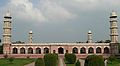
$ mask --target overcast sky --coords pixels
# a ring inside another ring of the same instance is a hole
[[[28,42],[28,34],[31,29],[33,32],[33,41],[36,42],[70,42],[83,41],[83,42],[87,41],[87,33],[90,29],[92,31],[93,35],[93,41],[103,40],[110,39],[109,34],[109,29],[110,25],[109,20],[110,12],[111,14],[112,10],[116,11],[118,15],[118,26],[120,23],[120,0],[0,0],[0,37],[2,40],[3,26],[3,17],[6,11],[9,10],[10,10],[12,17],[12,41],[23,41]],[[120,27],[118,28],[120,29]],[[119,31],[120,34],[120,30]]]

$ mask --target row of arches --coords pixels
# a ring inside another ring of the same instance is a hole
[[[86,54],[87,53],[86,48],[82,47],[83,48],[79,49],[75,47],[72,49],[72,53],[78,54],[78,50],[80,50],[80,54]],[[33,54],[33,48],[31,48],[31,47],[27,49],[27,52],[25,51],[26,49],[22,47],[22,49],[21,47],[19,53],[22,54],[27,54],[25,53],[29,54]],[[59,48],[58,49],[58,54],[64,54],[65,52],[64,51],[65,49],[61,47]],[[89,49],[88,47],[88,53],[95,53],[94,50],[94,48],[90,47]],[[102,49],[99,47],[98,46],[95,50],[96,50],[96,53],[102,53]],[[14,47],[12,50],[13,52],[11,53],[15,54],[18,54],[18,49]],[[109,53],[109,49],[110,48],[106,47],[103,49],[105,54],[108,54]],[[36,54],[41,54],[41,48],[36,48],[35,51]],[[45,47],[43,51],[44,51],[44,55],[46,53],[49,53],[49,48]],[[56,53],[56,50],[53,50],[53,53]],[[68,50],[66,50],[66,53],[68,53]]]
[[[20,54],[25,54],[26,53],[25,48],[20,48]],[[27,50],[28,54],[33,54],[33,48],[28,48],[28,52]],[[17,48],[13,48],[13,54],[18,54],[18,49]],[[40,48],[36,48],[36,54],[41,54],[41,49]]]
[[[82,54],[85,54],[86,52],[86,48],[82,47],[80,50],[81,55]],[[102,53],[102,49],[99,47],[98,46],[95,50],[96,50],[96,53]],[[73,53],[78,54],[78,48],[74,47],[72,51]],[[89,49],[88,47],[88,53],[94,53],[94,50],[91,46]],[[104,53],[107,54],[109,53],[109,48],[107,47],[104,48]]]

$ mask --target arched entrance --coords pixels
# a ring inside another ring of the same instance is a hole
[[[41,54],[41,49],[40,48],[36,48],[36,54]]]
[[[56,53],[55,49],[54,51],[53,49],[53,53]]]
[[[49,53],[49,48],[45,47],[44,50],[44,54],[47,53]]]
[[[13,48],[13,52],[11,53],[15,54],[18,54],[18,52],[17,48]]]
[[[85,54],[86,52],[86,50],[83,46],[80,50],[81,55],[82,54]]]
[[[96,53],[101,53],[101,48],[99,47],[97,48],[96,49]]]
[[[94,53],[94,50],[91,46],[88,50],[88,53]]]
[[[58,47],[58,54],[64,54],[64,50],[61,46],[59,49]]]
[[[72,53],[78,54],[78,48],[74,47],[72,50]]]
[[[20,48],[20,54],[25,54],[25,48]]]
[[[109,53],[109,48],[107,47],[104,48],[104,53],[107,54]]]
[[[28,48],[28,54],[33,54],[33,49],[32,48]]]

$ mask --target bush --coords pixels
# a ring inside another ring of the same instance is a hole
[[[80,61],[78,59],[77,62],[76,61],[75,66],[81,66]]]
[[[45,66],[56,66],[58,63],[58,55],[56,54],[47,53],[49,54],[45,54],[44,57]]]
[[[6,54],[5,53],[4,58],[8,58],[8,55]]]
[[[25,57],[29,59],[31,57],[29,56]]]
[[[58,54],[56,53],[52,53],[55,54],[57,57],[58,60]]]
[[[9,60],[9,62],[11,63],[15,60],[13,59],[15,58],[11,57],[7,59]]]
[[[102,56],[92,55],[91,55],[87,56],[87,58],[85,59],[85,63],[84,66],[104,66],[104,60]]]
[[[76,55],[74,54],[66,53],[65,56],[65,60],[66,62],[64,63],[69,64],[74,64],[76,61]]]
[[[111,61],[111,62],[116,60],[116,57],[114,56],[110,56],[108,60]]]
[[[35,65],[36,66],[45,66],[44,59],[42,58],[38,58],[37,60],[36,58]]]

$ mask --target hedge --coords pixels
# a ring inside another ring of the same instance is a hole
[[[79,60],[77,60],[77,63],[76,61],[75,66],[81,66],[81,64]]]
[[[74,64],[76,61],[76,55],[75,54],[67,53],[65,55],[65,60],[66,62],[64,63],[69,64]]]
[[[42,58],[38,58],[37,60],[36,58],[35,65],[36,66],[45,66],[44,59]]]
[[[49,54],[45,54],[44,57],[45,66],[57,66],[58,62],[58,55],[56,54],[47,53]]]
[[[104,58],[101,56],[94,55],[90,55],[86,57],[88,58],[85,59],[85,63],[84,66],[104,66]]]

